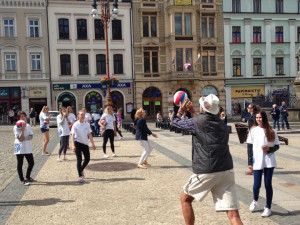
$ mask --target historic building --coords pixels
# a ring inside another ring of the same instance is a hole
[[[105,52],[106,46],[105,41],[104,28],[99,15],[94,18],[91,16],[92,6],[92,1],[66,1],[50,0],[48,9],[50,52],[51,75],[52,85],[52,97],[53,109],[57,110],[64,106],[71,106],[75,112],[84,107],[92,112],[105,106],[106,88],[100,85],[100,79],[106,76],[106,59]],[[133,75],[131,41],[131,3],[123,1],[118,3],[119,12],[118,16],[110,21],[108,32],[109,56],[110,75],[120,80],[120,84],[111,87],[111,93],[114,105],[118,109],[122,108],[125,117],[130,118],[130,113],[134,99],[133,100],[132,79]],[[100,6],[98,6],[99,14],[101,11]]]
[[[142,107],[146,109],[149,116],[154,117],[158,111],[162,112],[163,116],[167,116],[169,110],[174,108],[172,97],[177,90],[185,90],[196,107],[200,106],[198,101],[201,96],[213,93],[219,96],[221,101],[221,105],[225,106],[224,71],[223,34],[222,11],[222,0],[169,0],[165,1],[159,0],[156,1],[132,0],[133,14],[133,39],[134,59],[136,108]]]
[[[297,73],[297,61],[296,56],[300,55],[300,1],[296,0],[224,0],[223,8],[224,24],[225,67],[226,87],[226,104],[227,114],[232,115],[240,115],[249,102],[255,101],[260,98],[266,101],[272,102],[281,105],[281,101],[284,100],[291,106],[295,103],[295,88],[293,84]]]
[[[30,108],[33,107],[38,113],[45,104],[51,106],[50,77],[49,72],[48,41],[46,7],[46,0],[6,0],[0,2],[0,80],[0,119],[6,114],[11,107],[15,112],[22,110],[28,113]]]

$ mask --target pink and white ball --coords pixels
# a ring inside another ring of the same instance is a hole
[[[183,91],[177,91],[173,97],[173,101],[175,105],[179,106],[181,102],[182,104],[188,97],[187,93],[186,93]]]
[[[189,63],[185,63],[184,66],[184,71],[192,71],[192,65]]]
[[[22,129],[22,126],[26,125],[24,124],[26,123],[22,120],[18,120],[16,123],[16,127],[19,129]]]

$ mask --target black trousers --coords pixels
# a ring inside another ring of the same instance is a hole
[[[109,138],[110,140],[110,144],[112,152],[114,153],[114,130],[108,129],[103,133],[103,151],[105,155],[106,153],[106,145]]]
[[[75,142],[75,146],[76,150],[75,152],[77,159],[77,168],[79,177],[83,176],[82,175],[82,172],[88,164],[90,160],[90,157],[89,146],[78,142]],[[84,156],[84,161],[82,164],[82,152]]]
[[[120,136],[120,137],[124,137],[123,136],[121,132],[116,125],[116,130]]]
[[[32,152],[31,154],[16,154],[17,160],[17,169],[20,181],[24,181],[23,170],[22,170],[24,158],[25,157],[28,163],[28,166],[26,175],[26,179],[30,179],[30,177],[34,164],[34,160]]]
[[[61,136],[60,139],[60,144],[59,153],[58,151],[59,157],[62,153],[62,151],[64,155],[66,155],[67,149],[67,147],[69,143],[69,136]]]

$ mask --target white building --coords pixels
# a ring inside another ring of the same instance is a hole
[[[95,18],[91,17],[92,1],[66,1],[50,0],[48,10],[49,29],[50,53],[50,57],[52,88],[52,98],[53,108],[58,110],[61,106],[72,106],[76,112],[84,106],[90,111],[94,111],[104,106],[105,102],[106,89],[102,88],[100,84],[100,79],[106,76],[105,59],[105,51],[106,47],[103,26],[99,16]],[[130,107],[133,102],[132,80],[133,76],[131,41],[131,4],[128,2],[118,2],[119,13],[117,18],[111,20],[109,24],[108,35],[110,67],[110,75],[120,80],[119,86],[112,86],[111,93],[115,107],[123,109],[124,117],[129,116],[126,110],[130,111]],[[100,6],[98,4],[98,11],[101,12]],[[113,8],[111,2],[111,9]]]

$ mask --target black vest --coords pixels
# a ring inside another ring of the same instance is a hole
[[[192,146],[192,167],[195,174],[207,173],[211,173],[229,170],[233,168],[233,163],[228,144],[229,138],[229,134],[223,122],[218,115],[213,115],[208,113],[204,113],[197,116],[193,118],[196,131],[195,135],[193,135]]]

